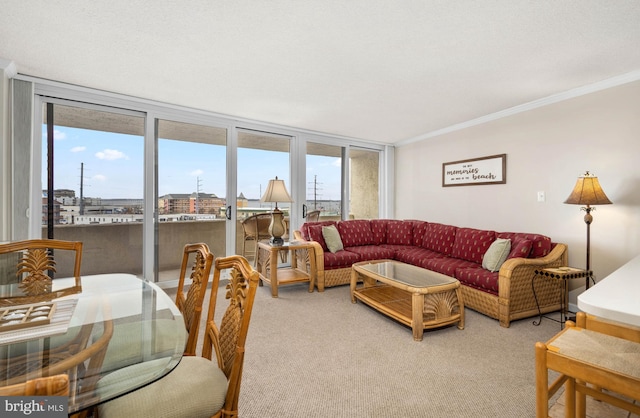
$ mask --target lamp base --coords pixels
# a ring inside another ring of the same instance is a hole
[[[272,213],[272,217],[270,225],[268,231],[271,236],[270,241],[271,245],[283,245],[284,241],[282,238],[286,231],[286,228],[283,215],[283,212],[276,207]]]
[[[284,245],[284,239],[280,238],[282,237],[276,238],[277,237],[272,237],[269,242],[273,246],[280,246]]]

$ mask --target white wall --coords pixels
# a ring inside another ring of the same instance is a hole
[[[10,131],[10,114],[8,105],[9,101],[9,80],[15,73],[15,64],[12,62],[0,57],[0,241],[4,241],[8,240],[10,236],[9,225],[10,195],[11,175],[10,154],[11,150],[9,145]]]
[[[587,170],[598,176],[601,186],[613,204],[600,206],[592,213],[594,218],[591,228],[591,266],[598,281],[640,253],[640,81],[600,91],[411,144],[396,148],[395,213],[397,219],[419,219],[481,229],[541,233],[568,245],[570,266],[584,267],[586,263],[586,226],[579,206],[563,204],[573,188],[577,178]],[[442,187],[442,163],[492,155],[507,153],[507,184]],[[570,299],[574,302],[584,283],[573,283]],[[537,202],[537,191],[545,191],[546,202]]]

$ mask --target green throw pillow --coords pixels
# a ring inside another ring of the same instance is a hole
[[[331,253],[335,253],[343,249],[343,244],[337,228],[333,225],[330,226],[326,226],[322,227],[322,231],[323,237],[328,248]]]
[[[490,246],[486,252],[483,257],[482,267],[492,272],[495,272],[499,270],[501,266],[507,258],[510,252],[511,248],[511,243],[510,239],[496,239]]]

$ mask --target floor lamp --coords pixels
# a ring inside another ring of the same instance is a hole
[[[581,177],[579,177],[573,190],[570,195],[564,203],[569,204],[585,205],[580,209],[586,212],[584,218],[587,228],[586,255],[586,270],[590,272],[590,225],[594,219],[591,213],[595,209],[590,206],[595,205],[612,204],[602,189],[599,183],[598,178],[592,175],[588,171]],[[590,273],[586,278],[586,290],[590,285]]]
[[[283,180],[279,180],[276,175],[276,178],[269,180],[266,191],[259,201],[264,202],[275,202],[275,208],[272,212],[271,222],[269,228],[269,233],[271,236],[270,243],[273,245],[283,245],[284,241],[282,237],[286,231],[286,226],[284,220],[283,212],[278,207],[278,202],[293,202],[286,188]]]

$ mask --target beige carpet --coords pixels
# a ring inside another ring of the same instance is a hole
[[[323,293],[308,293],[306,285],[280,287],[278,299],[271,298],[268,286],[258,288],[248,340],[240,402],[240,415],[245,418],[294,417],[535,417],[534,345],[536,341],[546,341],[561,329],[558,323],[546,320],[539,326],[534,326],[531,319],[516,321],[508,328],[502,328],[497,321],[467,309],[465,330],[460,330],[454,326],[425,332],[423,342],[414,341],[410,329],[380,314],[361,303],[351,304],[348,286],[329,288]],[[225,281],[218,292],[217,315],[218,320],[226,304],[223,298]]]

